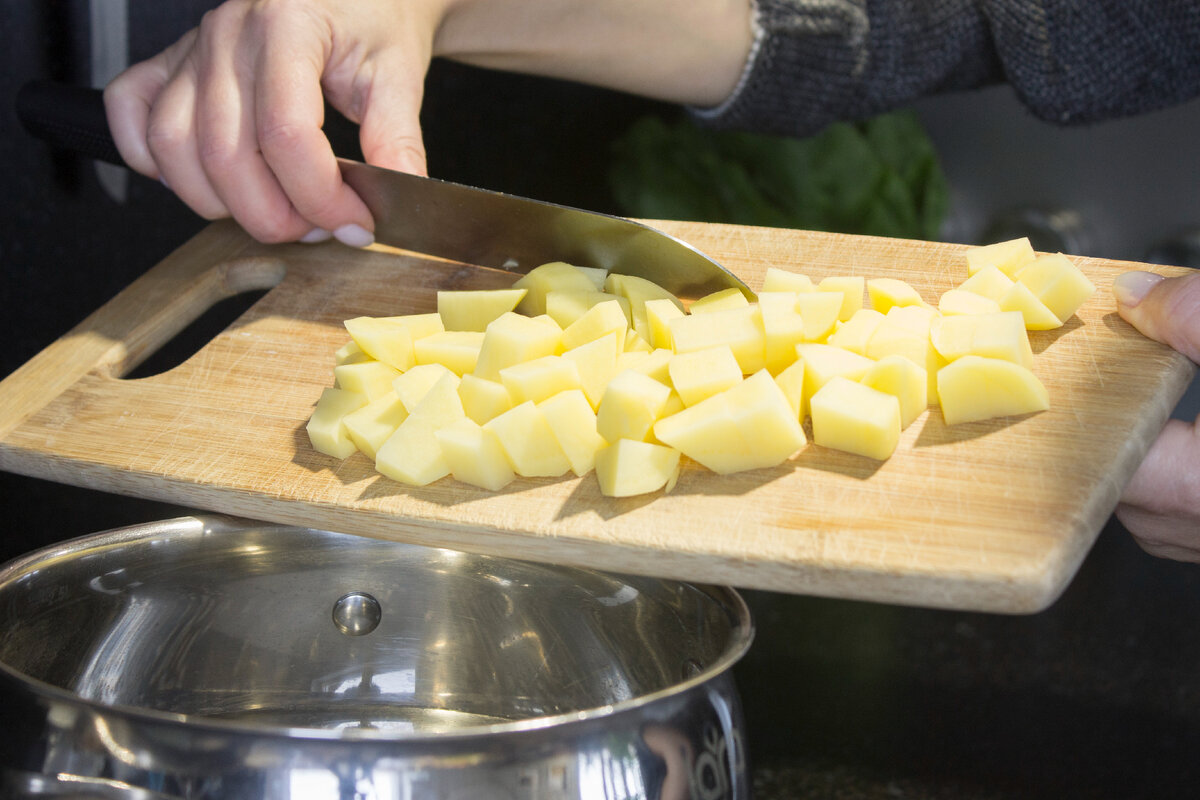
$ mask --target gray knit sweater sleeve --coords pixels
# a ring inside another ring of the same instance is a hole
[[[1196,0],[758,0],[754,9],[756,41],[740,85],[721,107],[695,112],[713,125],[795,135],[812,133],[833,121],[860,119],[901,107],[922,96],[1007,81],[1036,117],[1063,124],[1090,122],[1154,110],[1200,95],[1200,2]]]

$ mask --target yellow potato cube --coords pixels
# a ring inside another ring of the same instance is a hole
[[[918,306],[926,305],[918,291],[905,281],[893,278],[877,278],[865,281],[871,308],[885,314],[893,307]]]
[[[450,474],[450,468],[436,435],[437,431],[466,416],[457,392],[460,379],[448,371],[427,393],[395,431],[379,448],[376,454],[376,469],[389,478],[412,486],[424,486]]]
[[[406,370],[414,364],[413,341],[444,330],[441,318],[436,314],[415,314],[387,317],[359,317],[344,321],[344,326],[361,349],[373,358],[388,364],[399,370]]]
[[[673,340],[670,333],[670,324],[671,320],[684,316],[684,312],[670,299],[660,299],[645,301],[644,308],[650,335],[649,344],[654,348],[673,349]]]
[[[550,291],[546,297],[546,314],[556,321],[564,330],[586,313],[590,309],[599,303],[613,301],[617,302],[625,313],[627,326],[632,324],[628,299],[598,290],[586,291],[577,290],[563,291]]]
[[[788,400],[765,368],[747,378],[737,385],[657,422],[653,428],[656,440],[676,449],[714,472],[722,474],[779,465],[806,443],[803,429]]]
[[[366,405],[368,401],[364,394],[337,388],[325,388],[322,393],[306,426],[306,431],[314,449],[323,454],[344,460],[358,449],[344,426],[344,417]]]
[[[908,359],[898,355],[888,355],[876,362],[859,381],[864,385],[882,392],[893,395],[899,400],[901,429],[905,429],[925,411],[928,406],[928,378],[925,370]]]
[[[749,305],[745,307],[720,310],[698,316],[688,315],[671,321],[670,327],[676,353],[687,353],[724,345],[731,348],[743,372],[749,374],[763,368],[765,361],[765,335],[761,310],[757,305]]]
[[[623,352],[639,352],[646,353],[650,352],[655,348],[632,328],[627,331],[623,348]]]
[[[930,399],[936,398],[936,373],[947,361],[933,345],[930,336],[930,327],[933,319],[939,316],[936,311],[924,306],[909,306],[891,308],[868,342],[866,356],[878,360],[888,355],[904,356],[926,371],[928,383],[927,394]]]
[[[416,365],[440,364],[459,376],[472,372],[476,365],[484,336],[483,332],[450,330],[429,335],[413,342],[415,361]]]
[[[1037,258],[1022,268],[1016,276],[1017,282],[1026,286],[1059,319],[1066,322],[1096,290],[1095,286],[1073,262],[1061,253],[1054,253]]]
[[[987,266],[982,268],[961,283],[957,288],[961,290],[971,292],[999,303],[1008,293],[1014,283],[1012,279],[995,266]]]
[[[549,316],[527,317],[510,311],[493,321],[486,330],[474,372],[479,377],[498,381],[500,369],[525,361],[562,352],[562,330]]]
[[[684,406],[690,407],[707,398],[740,383],[743,378],[742,370],[728,345],[674,355],[668,365],[669,378]]]
[[[334,359],[335,366],[350,363],[357,363],[373,359],[364,352],[352,338],[336,351]]]
[[[620,303],[614,299],[601,302],[593,306],[562,331],[562,348],[569,350],[595,340],[615,331],[623,338],[629,329],[628,319]]]
[[[800,359],[804,363],[802,419],[809,414],[808,403],[818,390],[833,377],[840,376],[856,381],[862,378],[874,363],[872,359],[857,353],[831,345],[818,343],[805,343],[797,346],[797,352]]]
[[[844,322],[848,320],[858,311],[864,308],[864,299],[865,279],[860,276],[833,276],[822,279],[817,286],[819,292],[837,292],[843,294],[843,300],[837,316],[838,320]]]
[[[641,440],[647,439],[655,422],[661,417],[671,393],[670,388],[648,376],[631,370],[625,370],[616,374],[608,384],[597,410],[597,430],[609,443],[623,438]]]
[[[955,360],[938,373],[938,387],[943,416],[948,425],[1041,411],[1049,409],[1049,395],[1043,384],[1026,368],[1007,360],[968,355]]]
[[[461,418],[435,431],[435,435],[452,475],[456,480],[491,491],[499,491],[517,477],[495,431],[484,428],[469,418]]]
[[[605,291],[627,298],[630,304],[634,330],[649,343],[652,337],[645,309],[645,302],[656,299],[666,299],[675,304],[681,311],[685,310],[684,305],[674,294],[646,279],[634,276],[610,273],[605,280]]]
[[[739,288],[730,288],[715,292],[695,300],[689,307],[689,314],[699,314],[729,308],[740,308],[749,305],[749,301]]]
[[[340,365],[334,368],[334,376],[336,387],[361,394],[369,400],[373,400],[391,391],[393,380],[402,373],[382,361],[371,360]]]
[[[994,300],[964,289],[952,289],[943,293],[938,304],[938,311],[944,316],[957,315],[968,315],[994,313],[1001,310],[999,303]]]
[[[395,378],[391,383],[391,387],[398,396],[401,402],[411,414],[434,386],[447,375],[455,375],[449,369],[439,364],[429,364],[416,366]]]
[[[1063,321],[1049,308],[1024,284],[1015,282],[1004,296],[999,301],[1000,308],[1004,311],[1018,312],[1022,315],[1025,327],[1030,330],[1051,330],[1062,326]]]
[[[656,491],[674,483],[679,471],[680,453],[672,448],[647,442],[623,439],[605,447],[597,454],[595,467],[599,486],[602,494],[611,497],[627,497]]]
[[[870,338],[885,318],[884,314],[876,310],[864,308],[854,314],[850,319],[839,325],[826,339],[826,343],[860,354],[865,355]]]
[[[512,289],[526,289],[527,293],[516,307],[516,311],[530,317],[546,314],[546,296],[553,291],[595,291],[595,285],[591,275],[570,264],[562,262],[550,262],[536,267],[513,283]]]
[[[660,348],[648,352],[640,351],[626,351],[617,357],[616,373],[627,369],[642,373],[670,387],[669,363],[675,355],[672,350]]]
[[[994,266],[1010,278],[1014,277],[1021,267],[1035,259],[1036,255],[1027,236],[1019,238],[971,248],[965,252],[968,275],[973,275],[985,267]]]
[[[841,309],[843,299],[840,294],[828,292],[798,293],[795,309],[804,320],[805,342],[824,342],[835,329]]]
[[[781,372],[775,376],[776,383],[782,391],[798,422],[803,420],[802,414],[805,408],[804,399],[804,376],[805,364],[803,360],[797,360]]]
[[[543,412],[532,402],[526,401],[489,421],[482,427],[495,432],[516,473],[525,477],[560,477],[570,470],[571,465]]]
[[[967,355],[976,355],[992,358],[1001,358],[1031,369],[1033,362],[1033,355],[1023,318],[1019,312],[1011,311],[986,314],[953,316],[934,319],[930,327],[930,342],[949,363]]]
[[[817,287],[808,276],[769,266],[766,271],[761,292],[787,291],[800,293],[815,292]]]
[[[796,360],[795,346],[805,340],[805,319],[796,310],[797,294],[793,292],[762,292],[757,296],[764,330],[764,365],[773,374],[777,374]]]
[[[602,291],[608,274],[608,269],[597,267],[580,266],[576,265],[579,270],[589,277],[597,291]]]
[[[508,391],[501,383],[485,379],[469,374],[463,376],[459,385],[458,393],[466,415],[478,424],[482,425],[513,407],[513,403]]]
[[[579,374],[581,386],[593,408],[598,407],[608,382],[617,371],[616,366],[620,351],[619,347],[622,343],[615,332],[604,337],[564,352],[563,357],[575,363]]]
[[[583,392],[579,388],[562,392],[539,403],[539,407],[571,466],[571,471],[580,478],[594,469],[597,452],[608,443],[597,431],[597,416]]]
[[[438,314],[446,331],[459,331],[482,332],[486,330],[487,325],[503,314],[514,310],[527,294],[527,289],[510,289],[480,290],[454,290],[437,292],[437,304]]]
[[[901,426],[900,404],[897,397],[843,377],[834,377],[813,396],[810,401],[813,429],[813,441],[818,445],[879,460],[885,460],[893,454],[899,441]]]
[[[582,386],[578,367],[575,361],[556,355],[542,357],[510,366],[500,370],[501,383],[508,391],[514,405],[529,401],[537,403],[563,391],[578,389]]]
[[[383,443],[409,415],[409,411],[400,400],[399,396],[393,391],[346,415],[344,419],[344,423],[347,433],[360,451],[374,462],[378,449]]]

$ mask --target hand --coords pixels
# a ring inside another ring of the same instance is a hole
[[[230,0],[207,14],[200,25],[156,57],[128,68],[105,89],[105,100],[110,126],[120,154],[131,168],[165,183],[198,214],[209,219],[233,216],[253,237],[266,242],[324,239],[331,233],[350,245],[370,244],[374,223],[365,205],[341,179],[330,143],[323,133],[324,99],[359,125],[364,158],[377,165],[423,174],[425,161],[418,114],[435,31],[441,15],[440,1],[370,0],[288,0],[281,2]]]
[[[1184,561],[1200,562],[1200,420],[1193,423],[1171,419],[1155,442],[1127,487],[1115,513],[1142,548],[1153,555]],[[1120,315],[1149,337],[1169,345],[1195,362],[1200,364],[1200,272],[1178,278],[1166,278],[1143,271],[1121,275],[1113,285]]]

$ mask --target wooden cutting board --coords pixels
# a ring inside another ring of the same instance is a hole
[[[1026,417],[946,427],[934,408],[906,430],[895,457],[881,463],[811,445],[783,466],[721,477],[687,463],[673,492],[626,499],[603,498],[593,478],[520,479],[496,495],[447,479],[416,490],[383,478],[361,454],[339,462],[311,450],[303,427],[320,392],[332,382],[333,352],[348,339],[341,322],[348,317],[434,311],[440,289],[493,288],[510,284],[511,275],[379,248],[358,252],[333,243],[268,247],[255,243],[231,223],[213,224],[0,384],[0,468],[41,478],[248,517],[476,552],[750,588],[956,609],[1025,613],[1041,610],[1061,594],[1114,508],[1123,487],[1194,375],[1189,361],[1140,335],[1117,316],[1110,289],[1112,278],[1137,264],[1076,258],[1099,291],[1063,329],[1031,334],[1038,375],[1050,389],[1051,411]],[[966,276],[959,245],[736,226],[654,222],[706,252],[758,288],[769,265],[808,274],[901,278],[932,301]],[[183,365],[153,377],[129,380],[120,377],[223,296],[273,285],[272,290]]]

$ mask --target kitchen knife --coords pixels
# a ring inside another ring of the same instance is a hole
[[[338,159],[344,180],[363,200],[374,217],[376,242],[460,262],[523,273],[549,261],[562,261],[647,278],[682,298],[693,299],[721,289],[737,288],[753,299],[753,293],[740,279],[695,248],[649,226],[623,218],[434,179],[397,172],[346,159]],[[17,114],[29,132],[52,145],[102,161],[123,164],[108,130],[101,91],[46,81],[34,81],[22,87],[17,98]]]

